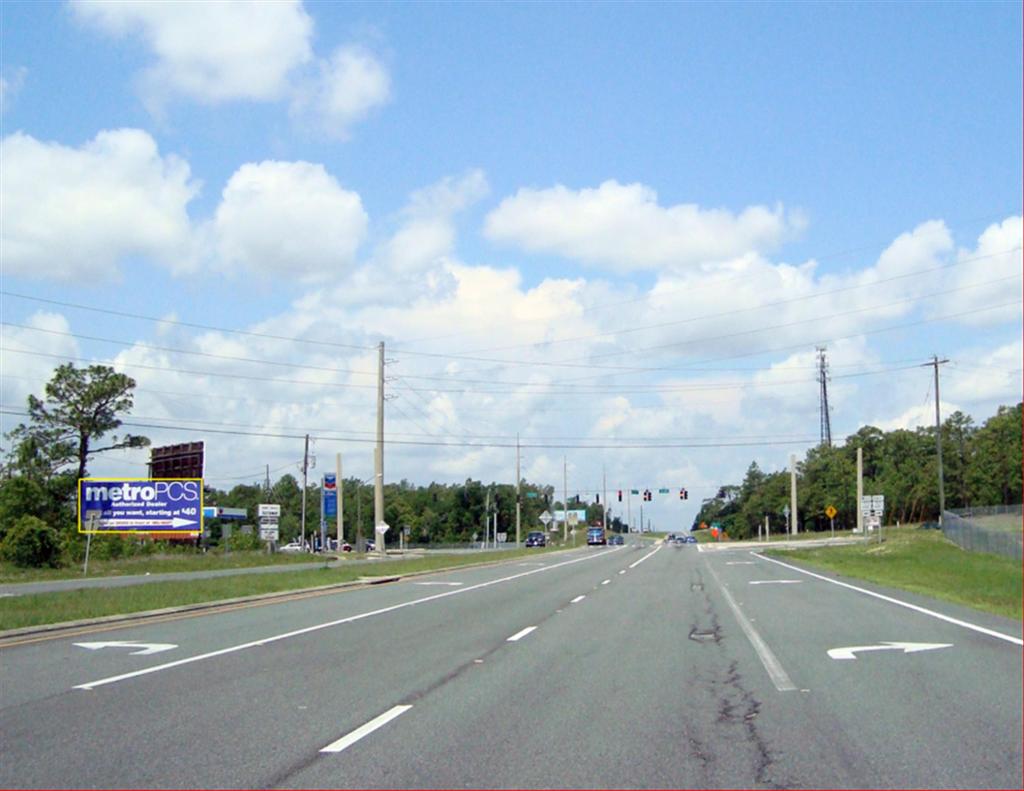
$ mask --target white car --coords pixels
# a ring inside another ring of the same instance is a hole
[[[285,553],[298,553],[303,551],[303,549],[300,542],[296,541],[293,541],[280,547],[278,551]]]

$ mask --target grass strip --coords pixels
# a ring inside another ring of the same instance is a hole
[[[90,558],[88,579],[120,576],[228,569],[315,562],[321,558],[307,553],[288,554],[284,553],[269,554],[264,551],[238,551],[227,553],[212,551],[207,553],[175,552],[147,555],[137,555],[113,559]],[[0,584],[11,584],[84,578],[82,563],[55,569],[19,568],[8,562],[0,562]]]
[[[325,568],[263,574],[251,574],[185,581],[158,582],[114,588],[92,588],[0,598],[0,631],[114,615],[130,614],[192,604],[213,602],[247,596],[299,590],[346,582],[353,582],[365,577],[393,576],[454,567],[468,566],[540,554],[555,548],[488,552],[469,555],[441,555],[423,558],[348,565],[342,562]]]
[[[786,550],[768,550],[766,554],[783,559],[793,559],[846,576],[869,581],[969,606],[984,611],[1021,620],[1022,616],[1022,567],[1019,561],[995,555],[965,551],[944,537],[940,531],[915,528],[885,529],[885,541],[841,546]]]

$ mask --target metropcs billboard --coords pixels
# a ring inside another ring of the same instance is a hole
[[[203,487],[201,478],[170,479],[166,478],[140,479],[86,479],[79,480],[78,513],[78,531],[85,533],[198,533],[202,531],[203,511]]]

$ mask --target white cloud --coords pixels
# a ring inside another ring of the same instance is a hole
[[[41,311],[33,314],[19,324],[45,331],[40,332],[20,327],[0,326],[0,343],[4,348],[0,379],[0,403],[15,410],[25,409],[28,394],[43,397],[45,384],[52,378],[53,370],[63,362],[79,356],[79,346],[75,339],[66,334],[70,331],[69,323],[63,315]],[[0,435],[19,423],[28,421],[20,415],[2,416],[2,427]]]
[[[693,203],[660,207],[655,191],[641,184],[622,184],[610,179],[598,187],[574,191],[560,185],[544,190],[524,188],[505,200],[486,217],[485,233],[490,239],[536,253],[551,253],[620,271],[692,266],[703,262],[725,260],[750,251],[772,249],[804,225],[801,216],[791,213],[787,215],[779,205],[772,209],[754,205],[737,214],[721,209],[703,209]]]
[[[150,256],[177,272],[188,268],[192,262],[192,241],[187,205],[198,192],[199,185],[191,179],[188,164],[173,155],[161,156],[154,140],[143,130],[124,129],[102,132],[78,149],[40,141],[19,132],[0,140],[0,159],[5,173],[0,186],[2,209],[2,241],[5,268],[9,274],[69,281],[84,279],[105,281],[116,279],[118,262],[131,255]]]
[[[380,267],[396,273],[405,274],[419,273],[432,268],[436,270],[443,267],[447,257],[453,250],[455,238],[454,215],[483,198],[489,189],[483,171],[473,170],[458,178],[445,178],[431,186],[412,193],[408,204],[400,214],[401,224],[397,231],[375,252],[373,266],[376,276]]]
[[[322,132],[333,138],[344,140],[348,138],[350,127],[365,118],[375,108],[384,104],[390,99],[391,85],[389,73],[382,63],[368,50],[358,45],[349,45],[337,48],[329,59],[319,61],[317,75],[297,85],[291,112],[299,117],[307,119]]]
[[[961,263],[940,280],[950,292],[936,301],[933,312],[938,315],[964,314],[957,319],[964,324],[979,326],[1021,320],[1021,304],[1006,304],[1020,297],[1021,289],[1020,279],[1024,255],[1021,250],[1024,233],[1021,216],[1011,216],[1001,222],[990,225],[980,236],[975,250],[961,249],[957,251],[957,261]]]
[[[27,71],[26,67],[17,67],[10,75],[0,74],[0,113],[8,112],[14,99],[23,87]]]
[[[312,58],[310,43],[314,23],[299,2],[291,0],[264,2],[253,0],[178,2],[75,0],[71,6],[79,19],[117,37],[138,34],[145,41],[156,61],[142,76],[142,92],[150,105],[157,109],[175,95],[212,104],[233,100],[277,100],[285,97],[290,89],[289,74]]]
[[[228,270],[242,270],[263,275],[308,281],[322,281],[336,277],[354,262],[356,252],[366,233],[368,218],[358,194],[344,189],[320,164],[266,161],[244,165],[234,173],[224,190],[212,228],[220,266]]]

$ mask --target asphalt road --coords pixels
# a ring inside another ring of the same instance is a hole
[[[701,551],[691,546],[584,549],[356,589],[88,633],[35,639],[0,649],[0,787],[565,788],[627,787],[1014,788],[1022,787],[1022,625],[932,600],[806,572],[744,551]],[[906,652],[906,643],[941,647]],[[96,647],[115,640],[131,645]]]

